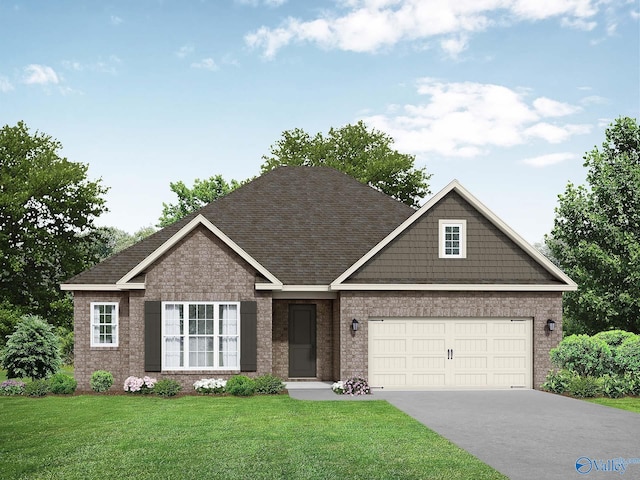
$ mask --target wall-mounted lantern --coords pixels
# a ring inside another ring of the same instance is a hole
[[[555,330],[555,326],[556,324],[554,320],[550,319],[548,319],[546,323],[547,330],[551,332]]]
[[[359,323],[355,317],[352,321],[351,326],[352,331],[355,332],[358,330],[359,326]]]

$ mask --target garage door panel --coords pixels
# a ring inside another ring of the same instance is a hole
[[[437,388],[509,388],[520,387],[531,388],[532,370],[531,319],[399,319],[380,321],[370,321],[368,325],[369,339],[369,378],[371,386],[383,386],[387,388],[412,389]]]

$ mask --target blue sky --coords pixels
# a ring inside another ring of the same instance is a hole
[[[77,1],[0,1],[0,124],[12,125],[23,119],[31,129],[49,134],[60,141],[67,159],[88,164],[90,178],[101,178],[110,189],[107,197],[110,210],[97,223],[132,231],[157,222],[164,202],[175,202],[168,183],[217,175],[241,180],[258,174],[262,159],[284,130],[299,127],[313,134],[360,120],[393,136],[397,150],[416,155],[416,165],[432,172],[431,187],[433,194],[455,178],[528,241],[539,242],[552,227],[557,197],[569,182],[584,183],[583,154],[603,142],[605,127],[618,116],[638,117],[640,110],[640,6],[636,0],[355,0],[334,1],[268,0],[189,1],[153,0],[89,2]]]

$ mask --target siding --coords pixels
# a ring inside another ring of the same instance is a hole
[[[389,245],[351,276],[346,283],[396,283],[509,284],[559,284],[558,280],[456,192],[452,191],[448,195],[435,205]],[[442,219],[466,220],[467,236],[466,244],[467,250],[466,258],[439,259],[439,221]]]

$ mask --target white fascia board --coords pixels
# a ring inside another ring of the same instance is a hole
[[[535,284],[343,284],[337,285],[333,285],[331,290],[340,291],[441,291],[516,291],[539,292],[556,292],[573,291],[577,290],[577,285],[557,285]]]
[[[242,258],[246,261],[261,274],[275,285],[283,285],[280,281],[264,267],[213,224],[201,214],[199,214],[157,249],[119,280],[116,284],[123,285],[142,272],[181,240],[194,229],[201,224],[208,229]]]
[[[410,217],[368,252],[335,280],[331,284],[331,288],[335,289],[342,286],[344,281],[373,257],[416,221],[452,190],[456,190],[459,194],[494,224],[499,229],[531,256],[548,271],[567,285],[563,291],[572,291],[577,289],[577,284],[549,260],[532,246],[460,184],[457,180],[453,180],[439,192],[430,199]]]
[[[255,286],[256,290],[273,290],[285,292],[328,292],[331,290],[329,285],[277,285],[265,283],[256,283]]]
[[[63,291],[112,291],[135,290],[141,290],[145,289],[145,283],[128,283],[123,285],[115,284],[60,284],[60,289]]]

